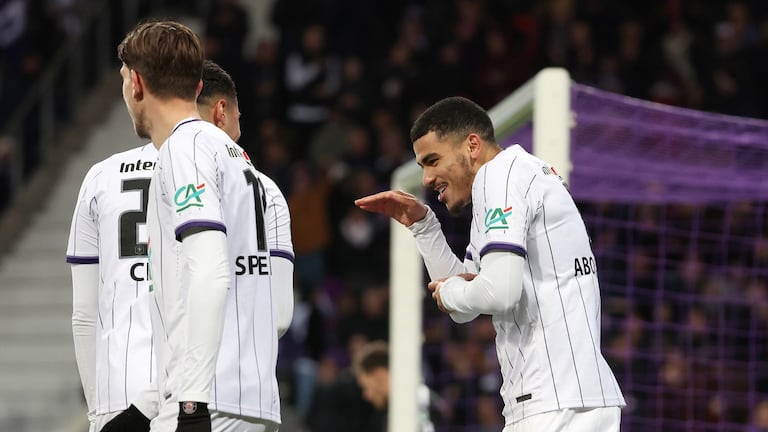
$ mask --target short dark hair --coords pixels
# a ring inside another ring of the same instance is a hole
[[[434,132],[439,139],[450,135],[467,135],[471,133],[477,133],[484,141],[495,143],[493,125],[490,118],[485,110],[474,102],[464,97],[448,97],[437,102],[425,110],[415,121],[410,131],[410,138],[413,143],[430,132]]]
[[[205,60],[203,66],[202,78],[203,82],[203,86],[197,100],[206,104],[212,98],[224,97],[234,102],[237,98],[236,87],[234,81],[228,73],[216,63],[210,60]]]
[[[204,51],[199,37],[188,27],[175,21],[152,21],[139,24],[130,31],[119,45],[117,51],[119,60],[128,68],[137,71],[143,78],[148,88],[152,93],[161,98],[174,97],[186,100],[196,100],[197,88],[201,78],[204,58]]]
[[[369,373],[379,368],[384,368],[388,369],[389,359],[388,344],[384,341],[374,341],[362,346],[353,359],[353,369],[356,374]]]

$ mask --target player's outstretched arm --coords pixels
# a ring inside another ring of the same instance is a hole
[[[371,212],[384,214],[394,219],[408,228],[414,223],[423,219],[427,213],[427,206],[416,198],[414,195],[398,190],[391,190],[367,196],[356,200],[354,204],[363,210]]]

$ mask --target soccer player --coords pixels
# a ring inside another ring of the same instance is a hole
[[[112,156],[92,167],[83,181],[71,227],[67,258],[71,265],[73,284],[73,330],[77,361],[86,398],[92,431],[100,431],[105,424],[133,402],[139,412],[152,413],[157,411],[156,393],[150,387],[154,375],[146,268],[146,211],[147,193],[157,153],[152,143]],[[267,219],[273,269],[272,294],[276,302],[276,325],[279,337],[286,332],[291,322],[293,310],[293,263],[288,208],[283,195],[278,193],[271,204]],[[240,135],[239,115],[235,85],[229,75],[213,62],[205,61],[203,71],[203,88],[197,101],[201,117],[222,129],[236,142]],[[114,317],[115,321],[101,321],[96,325],[98,315],[105,317]],[[138,420],[149,423],[143,414]],[[114,289],[119,286],[133,289]]]
[[[505,432],[556,430],[590,431],[619,431],[620,411],[625,403],[617,381],[600,351],[600,294],[594,257],[583,221],[565,185],[549,164],[531,155],[518,145],[502,150],[495,140],[491,120],[483,109],[466,98],[452,97],[438,101],[416,119],[410,133],[416,160],[423,170],[423,184],[437,192],[439,200],[455,215],[472,204],[470,240],[463,265],[448,246],[438,221],[431,209],[411,195],[400,191],[386,191],[356,200],[359,208],[388,215],[409,228],[413,233],[431,279],[428,287],[438,307],[458,323],[468,322],[481,314],[491,315],[496,332],[496,347],[503,380],[500,392],[504,402]]]
[[[145,225],[149,184],[158,151],[150,143],[140,147],[116,154],[92,166],[84,178],[75,208],[70,230],[66,261],[70,263],[73,289],[73,304],[72,327],[76,358],[87,405],[91,431],[99,431],[107,421],[129,406],[129,402],[152,381],[155,374],[149,307],[149,283],[147,279],[147,240]],[[144,411],[152,408],[143,406]]]
[[[159,413],[143,413],[131,407],[106,426],[114,430],[132,430],[140,416],[152,417],[152,431],[211,431],[211,421],[223,430],[276,430],[279,423],[279,399],[275,369],[277,350],[277,334],[270,286],[273,262],[270,258],[270,240],[280,238],[267,230],[266,219],[273,216],[279,191],[267,177],[255,170],[246,153],[220,129],[202,120],[195,102],[202,85],[203,55],[200,40],[189,28],[177,22],[163,21],[137,25],[118,46],[125,103],[139,137],[150,138],[160,150],[149,191],[147,225],[148,230],[152,328],[157,349],[157,381],[160,399]],[[287,260],[293,259],[290,244],[274,249]],[[290,229],[286,218],[276,229]]]

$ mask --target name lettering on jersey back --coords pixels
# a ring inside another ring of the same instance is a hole
[[[146,268],[148,267],[146,262],[139,262],[134,264],[130,268],[130,275],[131,279],[137,282],[142,282],[147,280],[147,273]]]
[[[269,263],[270,265],[269,256],[267,253],[259,255],[238,256],[235,261],[236,271],[236,275],[240,276],[246,274],[251,275],[255,274],[260,275],[270,275]]]
[[[155,165],[155,161],[143,161],[139,159],[134,163],[121,163],[119,173],[125,173],[137,171],[150,171],[154,170]]]
[[[241,158],[245,160],[249,165],[253,166],[249,156],[248,156],[247,152],[243,151],[241,152],[237,149],[233,147],[229,146],[227,146],[228,153],[230,157],[237,158]]]
[[[574,264],[575,276],[594,274],[597,271],[596,264],[594,257],[590,256],[591,257],[578,257],[574,259]]]

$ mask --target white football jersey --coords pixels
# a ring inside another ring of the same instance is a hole
[[[601,306],[596,264],[584,223],[567,188],[551,166],[516,145],[503,151],[478,171],[472,187],[473,216],[467,256],[479,270],[481,257],[490,251],[509,251],[525,257],[522,296],[516,308],[506,315],[493,315],[493,322],[497,333],[496,344],[503,380],[501,395],[505,404],[503,412],[507,425],[534,414],[565,408],[624,406],[625,402],[615,377],[601,353],[600,336],[600,320]]]
[[[221,230],[227,234],[228,259],[231,266],[231,285],[226,303],[224,328],[209,405],[219,411],[280,422],[280,403],[275,370],[278,344],[271,289],[270,255],[294,259],[290,236],[290,219],[286,201],[274,182],[254,168],[247,154],[221,130],[202,120],[189,119],[179,123],[161,148],[150,191],[148,222],[152,287],[156,302],[153,310],[160,319],[156,331],[160,390],[165,397],[179,389],[181,359],[179,347],[186,346],[186,300],[188,280],[180,239],[187,230],[208,229]]]
[[[95,410],[98,415],[127,409],[133,396],[150,385],[154,375],[154,361],[149,306],[149,283],[147,277],[147,237],[146,224],[148,192],[157,152],[152,143],[111,156],[94,165],[86,175],[81,187],[73,216],[67,249],[67,262],[74,264],[98,264],[100,276],[98,295],[98,315],[96,325],[96,389]]]

